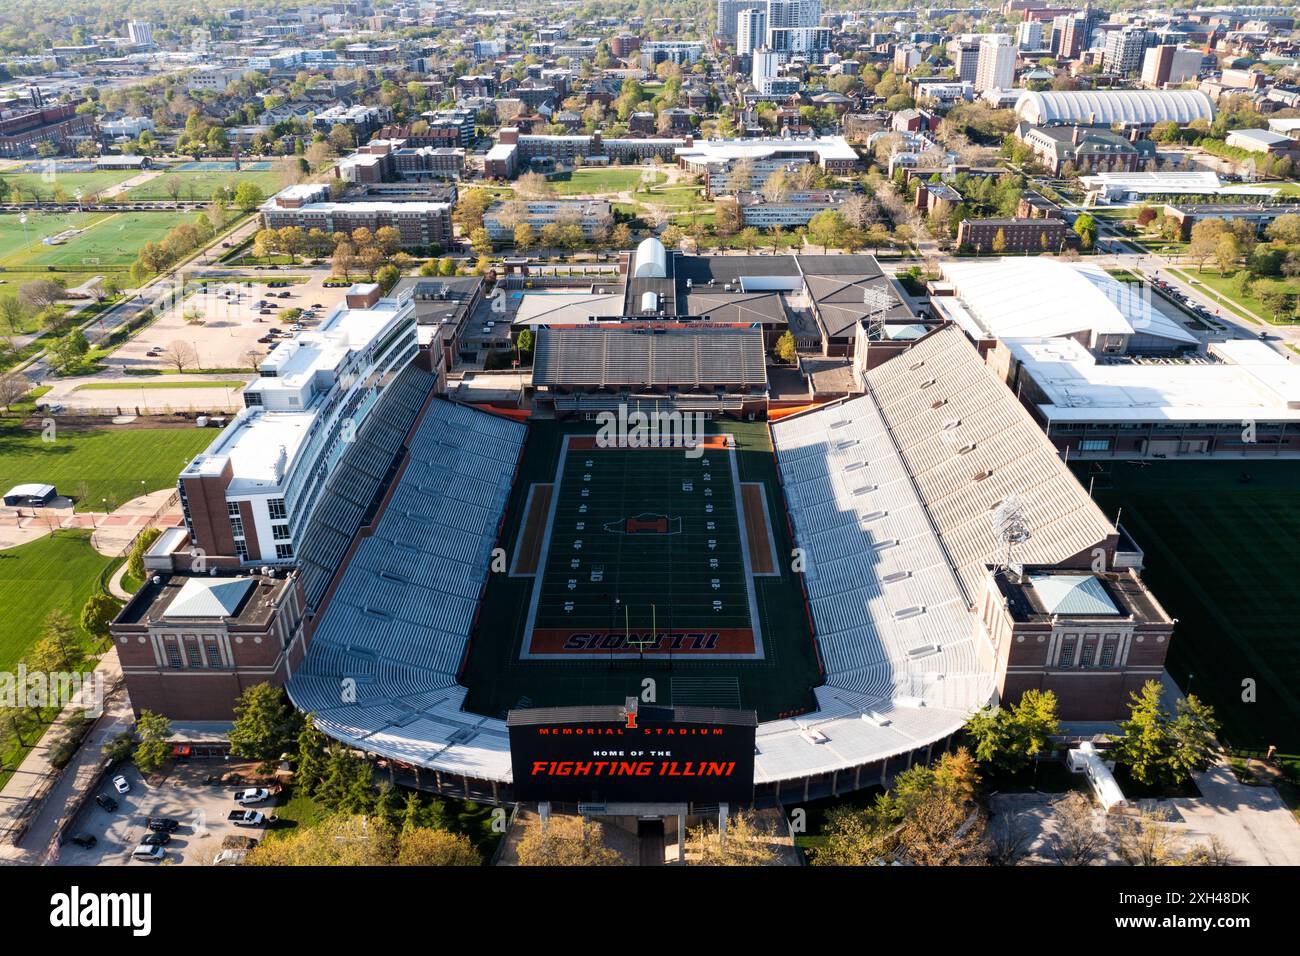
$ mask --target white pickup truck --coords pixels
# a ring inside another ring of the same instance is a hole
[[[270,792],[265,788],[248,788],[236,792],[234,795],[234,801],[241,806],[249,806],[264,802],[270,798]]]
[[[227,820],[238,827],[261,827],[266,825],[267,821],[266,815],[259,811],[249,810],[233,810],[228,815]]]

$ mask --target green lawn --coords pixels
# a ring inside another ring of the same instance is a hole
[[[88,200],[94,195],[128,180],[137,174],[127,171],[94,171],[96,172],[73,173],[58,172],[50,178],[42,173],[0,174],[0,178],[9,188],[18,187],[25,200],[37,199],[43,201],[55,200],[55,191],[61,189],[63,193],[61,201],[75,202],[76,189],[81,189],[84,200]]]
[[[0,608],[5,624],[0,630],[0,671],[10,671],[41,636],[44,621],[52,609],[63,609],[75,626],[86,599],[98,590],[100,574],[118,560],[102,556],[89,544],[90,530],[78,529],[57,532],[30,543],[0,551]],[[87,652],[91,649],[92,639],[81,631]]]
[[[284,173],[276,168],[268,171],[243,171],[239,172],[214,170],[174,171],[162,170],[158,176],[128,190],[127,197],[132,200],[153,200],[208,201],[218,187],[232,189],[242,182],[252,182],[260,186],[268,197],[286,185]],[[174,182],[178,189],[174,195],[171,187]]]
[[[633,190],[643,183],[647,171],[640,168],[622,167],[604,168],[580,168],[571,172],[555,174],[549,178],[553,191],[560,196],[581,196],[623,192]],[[649,170],[649,175],[655,186],[667,180],[666,173]]]
[[[78,431],[56,429],[54,441],[46,442],[40,429],[28,429],[10,422],[0,425],[0,490],[25,482],[53,483],[61,494],[78,498],[78,510],[103,510],[105,497],[109,510],[140,494],[174,486],[178,472],[193,456],[203,450],[215,436],[207,430],[190,427],[174,428],[131,428]]]
[[[1073,465],[1082,482],[1094,481],[1094,495],[1108,515],[1123,507],[1122,523],[1145,551],[1144,581],[1171,616],[1178,619],[1167,667],[1183,688],[1211,702],[1222,722],[1226,740],[1235,748],[1262,749],[1273,743],[1284,752],[1300,752],[1300,635],[1295,628],[1295,610],[1300,593],[1300,461],[1244,461],[1092,462]],[[1243,681],[1255,682],[1256,701],[1243,702]]]
[[[15,214],[0,215],[0,267],[6,272],[34,272],[52,269],[73,271],[81,276],[69,276],[69,284],[73,286],[96,272],[110,273],[128,268],[134,261],[140,248],[149,241],[159,241],[179,223],[193,220],[195,214],[187,212],[160,211],[131,213],[84,213],[56,214],[31,212],[25,229]],[[82,231],[59,245],[46,245],[41,240],[72,229]]]
[[[1300,322],[1300,318],[1292,316],[1289,321],[1285,318],[1275,319],[1272,313],[1256,295],[1244,295],[1237,291],[1233,280],[1236,274],[1236,270],[1225,275],[1215,268],[1208,265],[1202,273],[1193,268],[1178,270],[1180,277],[1192,284],[1198,284],[1228,301],[1224,305],[1234,305],[1246,310],[1274,325],[1293,325]],[[1289,291],[1300,296],[1300,279],[1283,279]],[[1263,279],[1262,282],[1279,281],[1275,280]],[[1217,301],[1214,295],[1209,295],[1211,299]]]

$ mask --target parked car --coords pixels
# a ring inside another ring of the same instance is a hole
[[[267,821],[265,814],[259,811],[249,809],[245,810],[232,810],[227,817],[227,821],[238,827],[260,827],[265,825]]]
[[[159,832],[152,832],[144,836],[141,841],[141,845],[156,846],[163,846],[170,842],[171,837],[169,833],[164,830]]]
[[[233,796],[234,801],[242,806],[248,806],[257,804],[265,801],[271,797],[269,790],[265,788],[248,788],[236,792]]]
[[[274,335],[276,334],[280,334],[282,330],[278,327],[270,327],[268,330],[268,334]]]
[[[257,342],[261,344],[269,344],[273,342],[273,338],[269,335],[265,335],[258,338]]]
[[[173,832],[178,829],[180,825],[180,821],[171,818],[153,817],[148,817],[146,823],[148,830],[155,832]]]
[[[118,794],[127,794],[130,790],[130,785],[124,775],[119,774],[112,777],[112,783]]]
[[[100,808],[108,812],[115,812],[118,808],[118,802],[111,797],[104,794],[96,795],[95,802]]]
[[[294,323],[290,328],[291,331],[296,332],[303,331],[306,327],[301,323]]]
[[[156,862],[161,860],[165,857],[165,852],[162,847],[148,845],[141,843],[132,853],[132,858]]]
[[[97,844],[97,839],[94,835],[82,833],[73,835],[69,840],[79,847],[87,849],[92,848]]]

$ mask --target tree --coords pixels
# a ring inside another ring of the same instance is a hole
[[[720,840],[717,829],[705,823],[689,832],[686,847],[687,853],[694,856],[698,864],[713,866],[762,866],[778,864],[779,858],[772,830],[760,824],[753,812],[742,812],[735,815],[728,821],[725,839]]]
[[[617,852],[605,846],[600,825],[578,817],[551,816],[543,830],[540,821],[530,827],[516,849],[520,866],[610,866],[623,865],[623,861]]]
[[[632,236],[632,232],[629,226],[625,223],[618,223],[614,227],[611,233],[610,241],[614,249],[622,249],[627,247],[631,244]]]
[[[1052,803],[1053,818],[1055,825],[1050,851],[1059,864],[1067,866],[1088,866],[1103,853],[1106,842],[1105,832],[1098,826],[1096,809],[1089,798],[1076,790]]]
[[[291,265],[295,263],[297,255],[301,253],[306,244],[306,235],[300,227],[294,226],[288,226],[277,230],[277,242],[279,249],[289,256]]]
[[[161,529],[156,527],[150,527],[141,532],[137,537],[128,556],[126,574],[135,580],[142,580],[145,576],[145,570],[143,564],[144,555],[162,533]]]
[[[308,795],[313,795],[322,780],[326,759],[326,737],[315,725],[314,713],[308,713],[303,717],[297,739],[297,755],[295,773],[295,785]]]
[[[481,256],[489,255],[493,250],[493,243],[486,229],[482,227],[478,227],[471,232],[470,237],[471,247],[475,253]]]
[[[235,704],[235,720],[229,735],[232,754],[268,764],[278,759],[296,740],[299,728],[297,713],[287,702],[283,690],[265,682],[249,688],[239,695]]]
[[[331,271],[333,275],[340,276],[346,280],[350,280],[352,271],[356,266],[356,251],[351,242],[345,241],[338,243],[335,247],[331,264]]]
[[[1195,223],[1192,228],[1191,239],[1187,248],[1187,255],[1197,263],[1198,273],[1203,271],[1205,263],[1215,256],[1218,250],[1219,240],[1228,230],[1228,222],[1219,218],[1209,218]]]
[[[136,733],[139,739],[134,755],[136,764],[143,773],[148,774],[155,772],[165,764],[170,755],[171,749],[168,741],[171,735],[170,719],[143,709],[136,723]]]
[[[1181,835],[1170,825],[1166,812],[1162,810],[1145,810],[1135,817],[1125,817],[1118,820],[1114,827],[1114,843],[1116,851],[1124,862],[1134,866],[1159,866],[1176,865],[1181,862]]]
[[[311,827],[301,827],[280,839],[260,841],[245,857],[244,866],[384,866],[393,864],[397,854],[397,837],[392,829],[367,816],[346,814],[330,817]]]
[[[513,234],[513,243],[516,248],[522,252],[526,252],[532,248],[536,242],[536,234],[532,226],[526,222],[521,222],[514,227]]]
[[[1289,245],[1300,244],[1300,214],[1289,213],[1278,216],[1265,230],[1265,237],[1271,240],[1284,242]]]
[[[751,226],[741,230],[737,238],[737,243],[749,253],[752,253],[754,248],[759,244],[760,238],[760,233],[758,229]]]
[[[813,216],[808,225],[808,232],[809,238],[814,244],[823,246],[823,253],[828,252],[829,247],[841,245],[847,228],[841,213],[836,210],[827,209]]]
[[[64,611],[57,608],[50,611],[45,619],[42,636],[32,648],[26,660],[31,670],[49,673],[74,671],[83,657],[79,639],[75,628]]]
[[[1226,232],[1219,236],[1215,244],[1214,257],[1220,273],[1225,275],[1234,270],[1237,262],[1241,255],[1241,248],[1236,235]]]
[[[518,177],[515,188],[516,194],[527,199],[540,199],[545,198],[551,194],[552,188],[546,177],[538,172],[527,172]]]
[[[1205,771],[1212,763],[1217,746],[1216,736],[1220,725],[1211,708],[1193,694],[1177,701],[1175,717],[1168,723],[1168,733],[1172,746],[1168,759],[1169,776],[1177,783],[1190,778],[1193,773]]]
[[[1030,762],[1051,749],[1051,737],[1060,731],[1056,714],[1056,697],[1051,691],[1028,690],[1009,710],[997,707],[979,712],[970,718],[965,730],[974,743],[975,758],[982,764],[991,765],[1009,773],[1014,773],[1028,766]]]
[[[782,361],[788,364],[794,364],[797,360],[797,344],[793,334],[788,328],[778,339],[776,346],[776,355]]]
[[[1079,236],[1083,249],[1091,249],[1095,245],[1098,235],[1098,227],[1096,221],[1089,213],[1079,214],[1074,223],[1074,231]]]
[[[97,591],[89,597],[82,608],[79,622],[82,629],[95,638],[103,640],[109,636],[109,625],[121,610],[123,604],[112,596]]]
[[[169,365],[174,365],[178,372],[183,372],[188,368],[196,366],[199,360],[198,352],[192,344],[181,340],[175,340],[169,344],[160,357]]]
[[[19,333],[24,326],[26,318],[26,310],[24,306],[16,295],[7,295],[0,298],[0,330],[7,334],[12,335]]]
[[[18,291],[18,300],[22,305],[31,310],[42,310],[54,305],[63,299],[66,293],[65,286],[59,280],[39,279],[20,284]]]
[[[1003,228],[998,228],[991,245],[992,252],[999,255],[1005,252],[1007,245],[1007,241],[1005,232]]]
[[[0,373],[0,404],[7,412],[12,405],[28,393],[31,388],[31,383],[20,373],[16,372]]]
[[[401,271],[394,265],[390,263],[384,265],[378,269],[375,275],[375,281],[380,287],[381,293],[386,295],[401,278]],[[281,313],[281,317],[287,321],[288,317],[285,313]]]
[[[1182,784],[1195,772],[1205,769],[1212,762],[1216,745],[1215,736],[1219,725],[1210,707],[1194,696],[1178,700],[1173,718],[1161,708],[1162,687],[1158,681],[1148,681],[1141,690],[1130,694],[1130,717],[1119,724],[1122,735],[1109,737],[1115,745],[1113,752],[1116,762],[1125,766],[1137,782],[1149,785],[1160,783]]]
[[[445,830],[426,828],[403,828],[399,835],[396,864],[400,866],[482,866],[483,859],[466,836]]]
[[[252,181],[244,181],[239,183],[235,190],[233,199],[235,205],[245,213],[251,212],[264,202],[265,194],[261,187]]]
[[[530,356],[534,348],[534,336],[531,329],[525,328],[519,332],[516,344],[518,350],[522,356]]]

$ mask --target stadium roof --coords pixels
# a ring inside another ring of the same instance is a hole
[[[1215,108],[1208,96],[1198,91],[1160,90],[1091,90],[1087,91],[1026,91],[1016,102],[1015,110],[1020,120],[1036,125],[1057,125],[1074,123],[1100,126],[1121,125],[1152,125],[1159,122],[1172,121],[1184,126],[1197,119],[1213,121]]]
[[[987,564],[1000,560],[998,545],[990,530],[989,511],[1013,493],[1026,502],[1025,514],[1033,536],[1015,550],[1018,563],[1053,565],[1102,545],[1118,533],[1062,462],[1055,447],[958,328],[949,326],[918,342],[911,350],[868,373],[868,385],[971,604],[981,590]]]
[[[1045,400],[1037,406],[1048,422],[1240,422],[1300,421],[1300,369],[1266,344],[1255,340],[1237,340],[1212,344],[1211,353],[1224,361],[1164,362],[1100,361],[1087,349],[1071,338],[1025,338],[1005,340],[1007,346],[1042,392]]]
[[[762,329],[709,326],[701,328],[617,328],[602,326],[573,328],[544,328],[539,331],[533,370],[534,385],[607,387],[767,385]]]
[[[992,338],[1074,336],[1084,332],[1106,335],[1145,335],[1195,346],[1199,340],[1179,322],[1156,309],[1136,286],[1118,281],[1097,265],[1068,263],[1049,257],[1010,257],[997,260],[949,261],[940,265],[945,279],[954,287],[964,309],[950,310],[952,318],[974,338]]]

